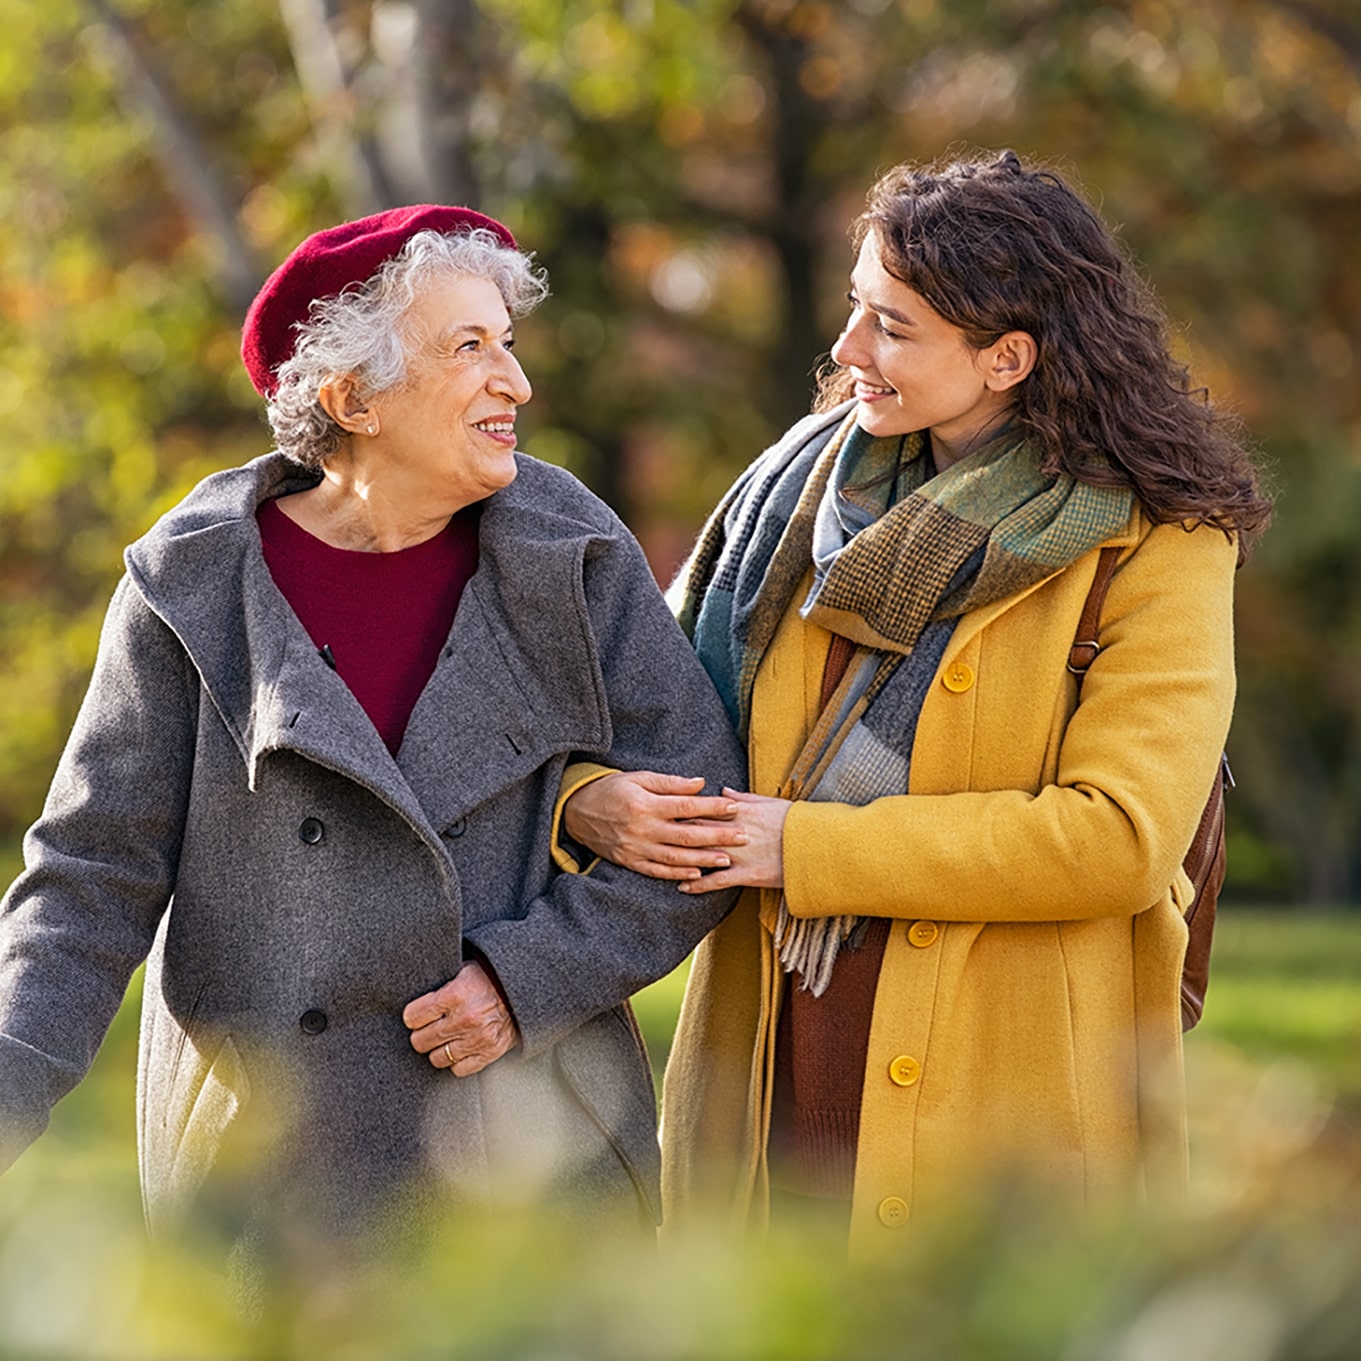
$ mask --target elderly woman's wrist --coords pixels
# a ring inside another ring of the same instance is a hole
[[[572,873],[589,872],[599,860],[599,852],[584,838],[590,834],[589,821],[582,817],[579,806],[574,807],[574,802],[583,789],[608,775],[618,773],[614,768],[587,761],[579,761],[568,766],[561,777],[553,830],[553,858],[560,868]]]
[[[515,1030],[518,1039],[519,1029],[515,1016],[505,989],[494,966],[486,955],[475,945],[464,937],[462,948],[465,964],[475,964],[480,968],[490,985],[495,991],[506,1014]]]

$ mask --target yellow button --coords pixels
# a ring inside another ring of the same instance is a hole
[[[897,1085],[904,1087],[912,1085],[918,1081],[921,1075],[921,1064],[915,1058],[905,1055],[896,1056],[890,1063],[888,1070],[891,1080]]]
[[[939,936],[939,928],[934,922],[922,920],[913,923],[908,931],[908,938],[913,947],[924,948],[933,944]]]
[[[890,1228],[901,1228],[906,1224],[909,1213],[909,1207],[903,1199],[895,1196],[889,1196],[880,1203],[877,1211],[880,1222]]]
[[[946,668],[942,676],[942,682],[946,689],[954,693],[963,693],[973,686],[975,678],[975,674],[971,667],[962,662],[955,662]]]

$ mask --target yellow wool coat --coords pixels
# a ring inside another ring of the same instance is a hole
[[[1178,992],[1190,885],[1181,868],[1227,737],[1233,699],[1232,596],[1236,548],[1220,531],[1153,525],[1138,512],[1115,543],[1124,549],[1102,612],[1101,649],[1078,698],[1066,658],[1098,558],[1096,549],[1039,585],[970,613],[959,621],[920,713],[907,793],[858,806],[804,802],[791,808],[784,831],[785,896],[793,916],[861,914],[893,919],[876,994],[864,1082],[851,1227],[852,1253],[873,1255],[911,1221],[973,1191],[988,1175],[1021,1172],[1065,1188],[1082,1200],[1180,1185],[1186,1158]],[[773,891],[749,890],[697,951],[665,1080],[663,1103],[664,1206],[673,1219],[715,1203],[742,1223],[763,1223],[769,1206],[765,1158],[776,1016],[786,982],[772,951]],[[756,676],[749,744],[751,790],[777,796],[816,716],[829,635],[789,609]]]

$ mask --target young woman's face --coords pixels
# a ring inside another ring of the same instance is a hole
[[[1009,404],[1008,383],[998,391],[996,345],[980,352],[968,346],[962,330],[943,319],[922,297],[883,267],[876,233],[871,231],[862,245],[851,278],[851,316],[831,352],[833,358],[854,376],[858,424],[872,436],[893,436],[929,429],[938,468],[963,456],[989,427],[997,423]]]

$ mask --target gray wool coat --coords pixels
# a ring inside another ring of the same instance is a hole
[[[549,839],[560,774],[570,756],[742,783],[743,758],[708,679],[664,604],[636,542],[610,510],[564,471],[520,455],[517,479],[483,505],[479,564],[395,760],[342,680],[324,662],[268,575],[254,517],[259,502],[316,480],[275,454],[210,477],[126,552],[126,570],[107,615],[93,678],[40,819],[25,838],[26,868],[0,906],[0,1167],[44,1130],[50,1107],[85,1075],[137,964],[147,958],[138,1083],[139,1153],[148,1220],[157,1228],[196,1202],[242,1218],[242,1233],[266,1210],[342,1229],[360,1225],[399,1194],[435,1205],[493,1200],[628,1206],[656,1219],[658,1159],[651,1074],[626,998],[679,962],[731,904],[731,895],[691,896],[608,864],[578,876],[552,868]],[[456,1079],[413,1051],[400,1016],[405,1003],[457,974],[469,945],[492,965],[518,1023],[523,1044],[475,1077]]]

